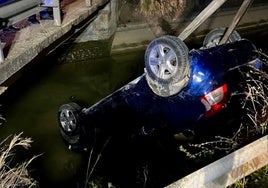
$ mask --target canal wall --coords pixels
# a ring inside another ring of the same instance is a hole
[[[142,7],[136,3],[125,3],[128,1],[119,0],[117,1],[110,1],[96,17],[92,23],[87,27],[83,31],[80,35],[76,36],[75,40],[68,43],[62,52],[58,57],[58,61],[64,63],[84,61],[91,59],[107,56],[120,53],[124,53],[130,50],[145,49],[149,42],[155,38],[166,34],[178,36],[187,25],[206,7],[208,3],[204,1],[200,2],[199,0],[191,1],[177,1],[178,3],[175,11],[170,11],[164,12],[165,16],[157,13],[152,17],[141,11]],[[194,32],[189,37],[186,41],[201,39],[211,29],[221,27],[228,27],[238,10],[241,2],[233,1],[225,4],[208,19]],[[268,4],[260,0],[255,4],[253,4],[249,9],[240,22],[237,30],[244,32],[268,24]],[[155,10],[156,13],[161,11]]]
[[[70,40],[66,42],[63,49],[59,54],[57,58],[59,62],[64,63],[77,62],[100,57],[109,56],[113,39],[115,33],[117,28],[119,7],[120,0],[115,0],[113,1],[109,1],[102,10],[98,13],[94,19],[88,26],[81,30],[80,34],[75,36],[74,40]]]
[[[122,23],[119,22],[113,41],[111,48],[111,54],[126,53],[124,52],[139,49],[145,49],[149,42],[155,38],[165,34],[169,34],[173,35],[178,36],[183,30],[195,17],[201,10],[197,10],[193,5],[192,8],[196,12],[186,11],[188,16],[189,17],[185,17],[185,14],[181,15],[179,19],[174,21],[166,22],[166,24],[161,24],[161,22],[150,23],[150,21],[143,18],[129,19],[125,18]],[[242,37],[247,36],[247,33],[253,33],[259,31],[263,28],[267,28],[268,24],[268,5],[266,2],[265,4],[261,3],[250,7],[239,23],[236,29]],[[231,8],[227,6],[223,7],[225,8],[221,8],[217,11],[194,31],[186,40],[186,43],[190,41],[197,40],[202,40],[206,33],[211,30],[215,28],[224,27],[228,27],[237,12],[239,7],[235,7]],[[191,12],[189,16],[189,12]]]

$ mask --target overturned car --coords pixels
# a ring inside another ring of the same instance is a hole
[[[148,46],[145,52],[145,70],[143,74],[93,105],[89,107],[83,107],[79,104],[75,102],[61,105],[58,112],[58,117],[60,132],[64,142],[68,145],[70,150],[86,151],[91,148],[97,134],[117,139],[134,140],[138,137],[148,137],[158,135],[164,133],[172,140],[176,141],[187,141],[192,139],[215,134],[227,131],[234,126],[234,123],[240,115],[239,97],[238,93],[242,93],[245,88],[245,77],[241,76],[241,71],[246,74],[252,70],[256,70],[261,71],[263,62],[260,60],[258,51],[254,44],[247,40],[241,38],[237,32],[233,33],[226,44],[218,45],[219,39],[223,34],[223,30],[219,29],[212,32],[207,35],[201,48],[189,51],[184,42],[177,37],[168,35],[154,39]]]

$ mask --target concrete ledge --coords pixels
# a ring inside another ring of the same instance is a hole
[[[13,35],[12,41],[7,41],[11,43],[5,45],[10,47],[9,48],[5,55],[6,55],[4,62],[0,63],[0,86],[6,81],[13,75],[30,62],[35,58],[48,47],[67,33],[74,30],[80,28],[74,28],[79,24],[86,19],[96,11],[98,10],[98,7],[102,6],[109,1],[107,0],[97,0],[93,3],[91,7],[85,7],[85,0],[77,0],[69,4],[64,7],[66,13],[63,18],[62,25],[60,26],[55,26],[53,20],[40,20],[40,24],[36,25],[31,25],[24,28]],[[1,42],[5,42],[4,40]],[[5,47],[4,50],[5,53]]]
[[[184,187],[199,188],[203,187],[210,188],[219,188],[226,187],[232,184],[236,181],[246,176],[255,171],[268,164],[268,136],[266,135],[259,139],[230,154],[204,167],[169,185],[165,188],[173,188]]]

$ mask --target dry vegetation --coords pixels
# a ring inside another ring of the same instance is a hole
[[[18,164],[13,161],[15,154],[15,150],[19,147],[21,147],[28,150],[31,145],[32,141],[30,138],[24,138],[22,137],[22,133],[18,134],[20,135],[15,135],[12,137],[10,136],[0,143],[0,149],[1,153],[0,160],[0,187],[2,188],[27,187],[35,187],[37,186],[37,182],[32,178],[30,176],[28,169],[29,164],[37,157],[35,157],[31,158],[31,159]]]
[[[265,53],[260,52],[263,63],[263,70],[257,69],[251,65],[242,66],[237,69],[244,81],[240,86],[239,90],[232,97],[238,98],[240,107],[242,114],[238,128],[228,137],[219,135],[214,137],[215,139],[207,142],[191,144],[185,147],[180,145],[180,150],[186,153],[187,156],[191,158],[199,158],[211,156],[218,152],[223,152],[226,154],[228,154],[248,143],[267,134],[268,118],[268,76],[267,72],[268,64],[268,57]],[[191,152],[193,148],[195,152]]]
[[[147,19],[152,21],[156,21],[161,18],[162,19],[164,19],[168,21],[173,21],[178,19],[181,15],[186,5],[186,1],[184,0],[161,0],[157,1],[153,0],[141,0],[139,3],[141,13],[144,14]]]

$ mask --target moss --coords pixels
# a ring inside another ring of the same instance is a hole
[[[111,37],[110,39],[106,40],[93,41],[77,43],[73,43],[68,46],[58,59],[58,62],[62,63],[77,62],[86,61],[90,59],[94,59],[97,58],[110,56],[111,47],[113,38]]]

